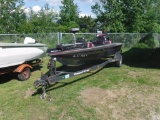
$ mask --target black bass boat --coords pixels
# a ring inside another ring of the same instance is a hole
[[[82,39],[76,39],[75,34],[73,34],[74,36],[74,44],[60,44],[56,46],[56,48],[48,50],[50,58],[56,58],[57,60],[58,61],[64,65],[71,66],[76,66],[84,64],[94,60],[100,60],[98,59],[109,57],[109,56],[114,54],[119,51],[121,51],[121,48],[122,44],[120,43],[108,43],[106,37],[102,35],[98,36],[95,41],[86,42],[85,40],[81,38]],[[76,31],[75,29],[71,30],[75,33]]]
[[[79,29],[72,29],[73,34],[74,38],[74,43],[72,44],[60,44],[56,46],[56,48],[48,50],[48,54],[50,57],[50,61],[49,59],[48,66],[49,72],[46,73],[48,74],[42,74],[40,79],[35,81],[34,84],[35,87],[41,86],[43,91],[41,98],[45,98],[46,96],[46,88],[48,85],[52,85],[56,82],[60,80],[63,80],[71,77],[102,68],[108,64],[109,63],[114,62],[116,66],[120,67],[122,63],[122,59],[121,50],[122,44],[120,43],[112,43],[108,40],[102,35],[98,36],[94,41],[87,42],[83,39],[76,39],[75,34],[78,30]],[[77,70],[70,72],[72,71],[65,71],[59,70],[56,66],[56,61],[57,61],[63,64],[62,65],[73,68],[73,66],[79,67],[82,66],[86,68],[80,69],[78,68]],[[102,61],[100,60],[104,59],[103,62],[98,63],[98,64],[93,62],[98,61]]]

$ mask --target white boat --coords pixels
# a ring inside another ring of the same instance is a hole
[[[0,68],[2,68],[18,65],[22,64],[26,62],[34,60],[40,58],[44,56],[47,50],[47,46],[46,44],[36,43],[35,44],[34,38],[31,42],[31,39],[27,39],[23,42],[25,43],[0,43]]]

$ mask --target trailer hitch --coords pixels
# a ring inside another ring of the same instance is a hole
[[[40,79],[35,81],[34,84],[35,87],[44,86],[46,86],[48,84],[47,79],[48,81],[48,76],[46,75],[41,75],[41,78]]]
[[[37,88],[41,86],[42,90],[42,94],[40,96],[41,99],[45,99],[47,95],[46,90],[46,88],[48,84],[48,76],[46,75],[41,74],[41,78],[40,79],[35,81],[34,84],[35,87]],[[50,98],[49,101],[51,100]]]

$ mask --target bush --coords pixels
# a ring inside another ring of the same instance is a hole
[[[156,47],[156,44],[154,40],[154,37],[152,33],[150,33],[146,35],[141,39],[140,39],[139,43],[145,43],[145,44],[149,46],[147,47],[154,48]]]
[[[145,43],[138,43],[134,45],[133,48],[133,49],[136,48],[142,48],[140,49],[151,48]]]

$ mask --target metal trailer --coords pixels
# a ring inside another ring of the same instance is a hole
[[[117,52],[111,57],[107,60],[99,64],[91,66],[92,67],[85,68],[85,69],[73,72],[58,71],[56,67],[56,58],[52,58],[54,59],[52,61],[51,59],[48,65],[49,70],[48,75],[46,74],[42,74],[40,79],[35,81],[34,84],[34,86],[38,88],[39,87],[41,87],[43,92],[41,95],[41,99],[45,99],[47,94],[46,93],[46,88],[50,86],[54,85],[55,82],[62,80],[67,79],[74,76],[82,74],[96,70],[102,68],[108,64],[108,63],[112,63],[115,62],[115,64],[118,68],[119,67],[122,65],[122,58],[121,51],[120,51],[118,52]]]

